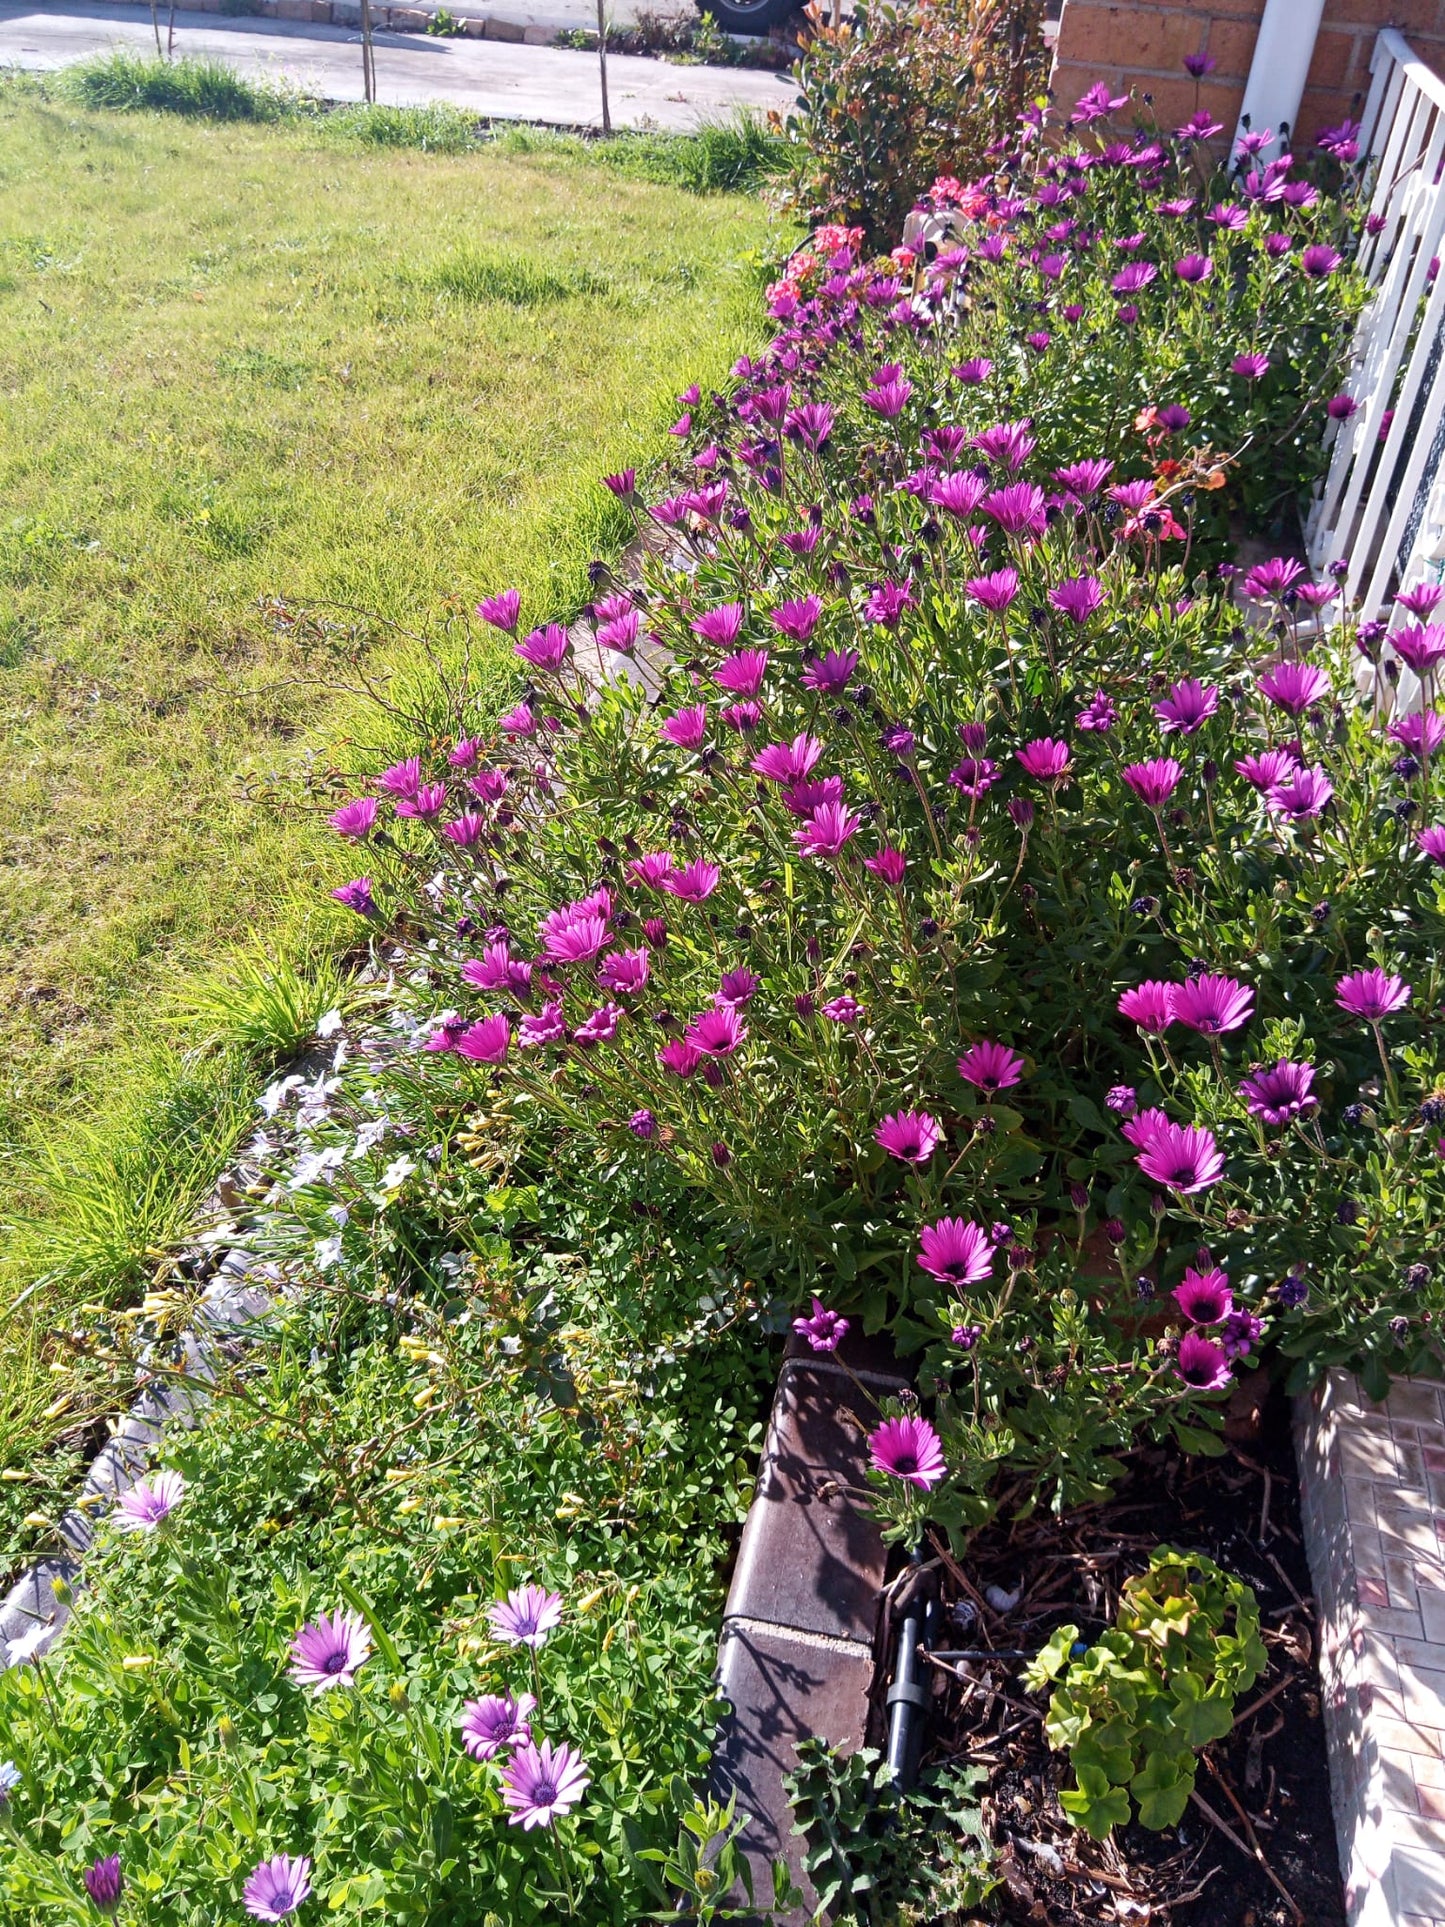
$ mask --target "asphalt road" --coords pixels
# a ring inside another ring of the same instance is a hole
[[[387,32],[375,35],[378,99],[393,106],[445,101],[479,115],[575,127],[600,126],[601,108],[596,55],[487,40],[436,38]],[[317,24],[177,12],[176,52],[221,58],[250,78],[288,81],[321,98],[348,102],[362,99],[360,36],[351,30]],[[608,68],[612,121],[618,127],[690,131],[703,122],[726,117],[739,105],[761,112],[790,104],[795,92],[787,78],[759,70],[677,65],[637,57],[609,56]],[[0,64],[48,72],[119,45],[142,52],[155,50],[148,6],[65,1],[42,8],[0,1]]]

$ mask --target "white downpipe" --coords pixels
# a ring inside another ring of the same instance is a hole
[[[1265,0],[1240,116],[1238,134],[1245,132],[1245,121],[1254,132],[1277,128],[1282,121],[1288,123],[1293,134],[1324,10],[1324,0]],[[1274,149],[1266,148],[1261,158],[1270,158]]]

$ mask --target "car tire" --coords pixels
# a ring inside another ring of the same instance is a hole
[[[709,14],[724,32],[742,35],[766,35],[772,26],[783,23],[800,10],[800,0],[698,0],[699,11]]]

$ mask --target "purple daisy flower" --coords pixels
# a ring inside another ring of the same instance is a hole
[[[113,1522],[118,1530],[151,1532],[163,1523],[179,1505],[185,1493],[185,1482],[181,1475],[173,1471],[162,1471],[147,1481],[139,1482],[118,1499]]]
[[[1252,989],[1223,974],[1204,973],[1175,987],[1172,1002],[1172,1015],[1175,1020],[1204,1035],[1218,1035],[1240,1027],[1248,1021],[1253,1009],[1254,995]]]
[[[875,1470],[927,1492],[943,1479],[947,1469],[940,1439],[932,1425],[920,1416],[886,1419],[868,1438],[870,1461]]]
[[[259,1864],[247,1879],[243,1889],[243,1903],[248,1913],[255,1919],[271,1922],[283,1920],[296,1911],[311,1893],[311,1862],[309,1857],[278,1855]]]
[[[1117,1006],[1120,1014],[1144,1031],[1161,1035],[1174,1020],[1177,985],[1150,979],[1122,993]]]
[[[1347,974],[1336,983],[1336,1000],[1343,1010],[1374,1025],[1402,1007],[1410,1000],[1412,988],[1397,976],[1390,975],[1378,967]]]
[[[875,1140],[888,1155],[896,1159],[921,1165],[930,1159],[941,1140],[942,1134],[937,1120],[924,1111],[903,1110],[884,1118],[874,1130]]]
[[[347,1611],[331,1616],[321,1613],[316,1621],[306,1624],[290,1643],[290,1676],[296,1684],[319,1694],[338,1686],[351,1687],[355,1682],[355,1673],[371,1654],[372,1642],[370,1631],[360,1613]]]
[[[990,1097],[1021,1082],[1024,1060],[1020,1054],[998,1043],[981,1041],[972,1046],[957,1062],[960,1076]]]
[[[1230,1382],[1231,1376],[1223,1349],[1199,1333],[1191,1331],[1185,1334],[1180,1342],[1175,1362],[1175,1375],[1194,1391],[1211,1391],[1221,1389]]]
[[[328,816],[327,822],[338,834],[349,839],[360,841],[370,834],[375,825],[379,806],[376,798],[364,797],[346,803]]]
[[[511,1030],[510,1021],[505,1013],[496,1013],[477,1021],[464,1029],[455,1038],[455,1048],[458,1054],[469,1061],[490,1064],[505,1063],[509,1047]]]
[[[484,598],[477,605],[476,614],[489,624],[508,634],[515,630],[520,608],[521,594],[517,589],[509,589],[496,595]]]
[[[523,1692],[514,1697],[510,1695],[487,1695],[464,1703],[461,1725],[463,1746],[471,1757],[480,1761],[488,1761],[506,1747],[531,1742],[531,1728],[528,1716],[537,1705],[534,1695]]]
[[[1237,1091],[1245,1099],[1247,1110],[1267,1125],[1275,1127],[1286,1125],[1295,1117],[1318,1107],[1318,1099],[1311,1093],[1315,1070],[1313,1065],[1280,1060],[1274,1066],[1254,1072],[1241,1081]]]
[[[959,1287],[978,1282],[990,1274],[996,1245],[980,1225],[959,1219],[945,1217],[921,1229],[918,1266],[942,1282]]]
[[[1217,1266],[1204,1272],[1191,1267],[1184,1272],[1183,1281],[1172,1294],[1186,1318],[1196,1325],[1217,1324],[1230,1312],[1233,1306],[1233,1298],[1226,1273]]]
[[[1136,1162],[1144,1174],[1160,1184],[1184,1194],[1191,1194],[1215,1184],[1223,1174],[1225,1161],[1212,1133],[1206,1128],[1174,1125],[1157,1114],[1145,1113],[1136,1123],[1149,1119]]]
[[[527,1646],[535,1651],[544,1646],[550,1634],[562,1621],[562,1596],[536,1584],[529,1584],[509,1592],[505,1600],[496,1602],[487,1608],[487,1615],[494,1635],[505,1643]]]
[[[1218,709],[1218,691],[1191,678],[1174,683],[1167,697],[1154,705],[1155,713],[1159,720],[1161,733],[1188,735],[1197,731]]]
[[[1103,586],[1097,579],[1086,574],[1062,581],[1049,591],[1049,601],[1054,608],[1078,625],[1085,623],[1102,605],[1105,599]]]
[[[1295,718],[1328,695],[1330,688],[1329,676],[1323,669],[1311,664],[1293,661],[1280,661],[1260,675],[1258,684],[1260,691],[1270,702]]]
[[[1183,774],[1181,766],[1171,758],[1156,758],[1143,763],[1128,765],[1122,772],[1124,782],[1152,810],[1159,810],[1173,793]]]
[[[565,1744],[554,1747],[544,1740],[539,1747],[529,1742],[518,1747],[502,1775],[502,1798],[510,1810],[509,1823],[529,1830],[541,1826],[550,1827],[558,1817],[565,1816],[581,1798],[591,1780],[583,1757]]]
[[[1028,775],[1041,782],[1051,784],[1058,783],[1069,772],[1070,750],[1065,742],[1049,738],[1035,739],[1014,754]]]
[[[821,1300],[813,1296],[811,1315],[793,1320],[793,1330],[806,1339],[814,1352],[834,1352],[850,1327],[849,1320],[824,1306]]]

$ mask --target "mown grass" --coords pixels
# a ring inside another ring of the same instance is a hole
[[[298,769],[367,770],[389,723],[356,685],[424,687],[427,661],[407,635],[512,582],[535,617],[570,611],[585,593],[586,563],[623,533],[599,472],[652,454],[681,379],[717,379],[746,336],[750,275],[737,264],[767,238],[757,201],[695,195],[595,163],[588,145],[527,136],[455,154],[366,144],[323,123],[94,112],[17,85],[0,93],[0,749],[0,1468],[46,1438],[47,1367],[74,1296],[134,1288],[227,1152],[284,1021],[285,995],[252,1036],[223,1021],[252,995],[229,955],[255,929],[267,958],[322,960],[353,933],[326,900],[342,856],[295,799]],[[199,1093],[200,1138],[171,1126],[177,1093]],[[499,696],[511,671],[495,648],[481,666]]]

